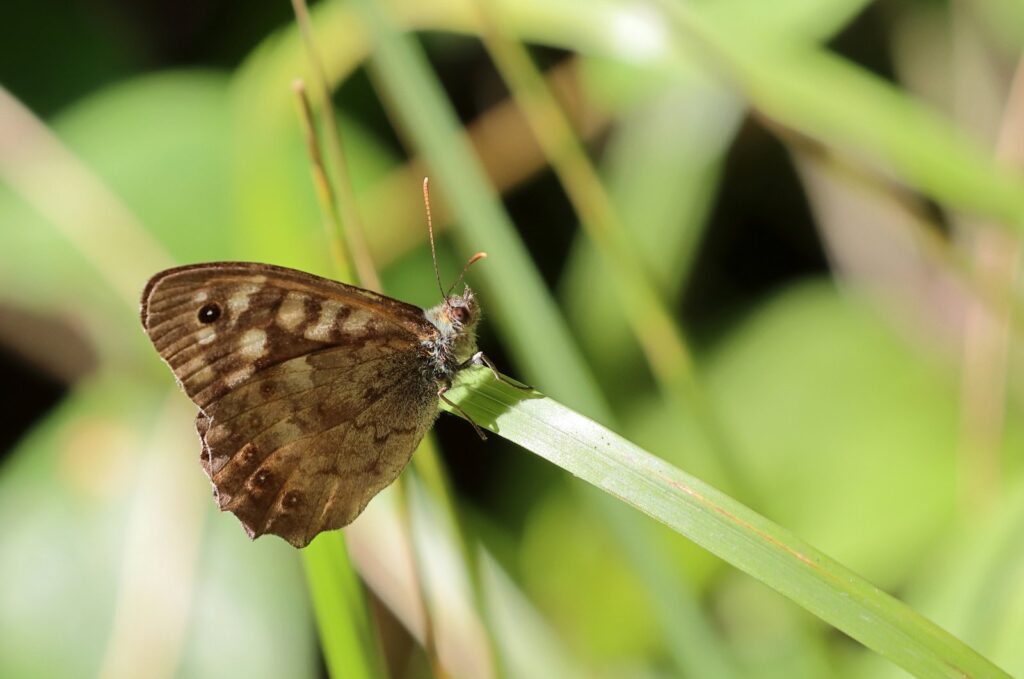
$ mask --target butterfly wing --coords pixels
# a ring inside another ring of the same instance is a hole
[[[234,512],[252,537],[273,532],[297,546],[305,546],[318,532],[344,526],[356,517],[374,495],[396,478],[437,415],[436,386],[424,344],[436,338],[437,331],[418,308],[374,293],[288,269],[257,264],[217,263],[171,269],[153,277],[142,299],[142,319],[146,332],[189,396],[201,407],[196,426],[203,442],[202,460],[221,508]]]

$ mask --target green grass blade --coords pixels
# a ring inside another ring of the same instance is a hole
[[[335,531],[319,535],[303,552],[303,561],[324,655],[330,676],[349,679],[373,679],[386,675],[366,606],[363,590],[351,564],[342,533]]]
[[[869,4],[871,0],[833,0],[827,3],[816,0],[774,0],[770,4],[757,0],[725,0],[707,4],[707,10],[714,13],[718,20],[733,25],[757,25],[762,32],[790,40],[810,41],[827,39],[847,24]]]
[[[333,257],[336,277],[380,291],[379,279],[362,237],[362,229],[352,195],[347,166],[323,68],[312,38],[308,11],[303,0],[293,0],[293,6],[307,52],[324,116],[330,121],[325,127],[329,141],[327,156],[331,159],[334,181],[329,178],[324,162],[323,146],[304,83],[299,80],[292,85],[296,98],[298,117],[302,126],[315,187],[326,227],[326,235]],[[359,581],[356,575],[342,533],[334,532],[321,538],[302,553],[310,595],[316,615],[317,625],[331,677],[376,677],[385,675],[380,651]],[[347,206],[339,206],[338,195],[347,197]]]
[[[475,421],[645,513],[796,602],[815,615],[919,677],[1010,677],[1007,673],[938,626],[777,525],[705,483],[685,473],[585,417],[548,398],[529,394],[495,381],[485,369],[466,376],[461,386],[451,392],[453,398]]]
[[[398,118],[441,179],[442,190],[450,194],[458,219],[456,234],[463,234],[476,248],[482,243],[497,255],[479,273],[493,284],[487,299],[495,302],[501,333],[530,375],[557,386],[560,392],[610,422],[611,416],[550,298],[516,234],[461,134],[458,122],[433,74],[412,39],[397,32],[372,4],[364,7],[377,39],[374,61],[379,79]],[[635,569],[650,589],[670,649],[697,647],[702,651],[687,655],[682,664],[700,675],[712,668],[716,676],[730,676],[724,653],[714,653],[721,645],[707,643],[707,636],[679,638],[696,629],[708,630],[691,593],[681,583],[663,576],[665,570],[653,562],[647,534],[635,527],[636,516],[619,514],[622,508],[602,495],[587,493],[584,498],[599,521],[610,523]]]
[[[995,162],[989,153],[950,122],[898,89],[842,58],[812,45],[779,43],[774,37],[761,35],[761,26],[727,24],[692,4],[671,0],[658,0],[669,19],[675,21],[679,40],[695,44],[709,62],[709,69],[734,81],[757,110],[785,127],[835,148],[882,173],[925,193],[946,207],[996,219],[1016,228],[1024,228],[1024,174]]]
[[[549,89],[543,75],[533,62],[525,47],[503,31],[501,15],[491,15],[481,2],[481,16],[486,17],[485,28],[481,33],[484,45],[519,109],[523,114],[578,216],[582,227],[603,257],[604,269],[615,285],[620,307],[624,309],[638,343],[643,348],[650,369],[666,393],[677,395],[682,404],[695,386],[692,352],[636,251],[634,243],[569,120]]]
[[[549,384],[559,395],[585,411],[606,420],[607,410],[593,377],[576,348],[565,323],[525,249],[463,133],[456,116],[416,43],[398,33],[375,2],[363,1],[358,3],[377,42],[370,64],[400,119],[396,121],[412,138],[430,166],[434,179],[431,186],[437,194],[448,195],[458,224],[454,234],[463,253],[485,250],[494,256],[478,268],[484,296],[488,301],[488,311],[511,348],[520,348],[516,355],[529,378]],[[515,290],[515,294],[501,294],[501,290]]]
[[[507,677],[558,677],[562,679],[581,679],[589,675],[576,659],[567,653],[559,642],[557,633],[518,588],[516,584],[491,554],[482,549],[479,558],[484,590],[490,595],[489,624],[502,651]]]
[[[245,216],[239,220],[246,228],[245,257],[264,257],[316,271],[318,264],[305,244],[310,239],[320,242],[317,234],[298,231],[316,219],[302,215],[311,192],[301,158],[289,164],[290,156],[301,155],[301,144],[292,110],[280,104],[288,99],[282,96],[295,73],[303,72],[303,54],[294,28],[266,44],[235,80],[240,125],[236,126],[238,158],[236,168],[246,200],[239,202]],[[441,525],[433,538],[447,541],[439,546],[459,556],[459,567],[445,572],[446,582],[468,577],[467,587],[460,587],[460,593],[471,589],[469,605],[479,610],[479,585],[473,557],[476,549],[469,548],[432,446],[425,442],[414,456],[410,472],[420,474]],[[336,2],[317,5],[312,14],[318,34],[333,36],[319,45],[331,80],[340,81],[365,57],[365,34],[351,7]],[[458,672],[470,655],[462,652],[471,637],[464,632],[484,626],[474,622],[472,628],[448,626],[437,640],[440,649],[450,648],[459,655],[459,663],[445,669]],[[391,161],[382,159],[386,153],[362,141],[362,153],[352,159],[353,170],[372,177]],[[358,544],[366,537],[361,535],[350,542],[357,565],[367,568]],[[373,229],[368,236],[380,237],[378,214],[371,215]],[[388,593],[380,591],[380,581],[370,580],[384,601],[389,601]],[[310,579],[311,598],[317,599],[319,586]],[[425,582],[428,599],[438,582]],[[474,649],[483,657],[494,656],[488,649]],[[266,106],[253,107],[246,104],[254,100],[266,102]],[[346,128],[346,144],[350,138],[361,141]],[[286,232],[279,228],[282,223],[291,225]],[[329,273],[325,263],[319,263],[323,273]],[[329,610],[341,611],[344,607],[336,604]],[[327,582],[326,596],[332,596]]]
[[[476,538],[463,523],[447,473],[442,463],[434,437],[430,434],[418,448],[412,462],[413,473],[407,483],[409,487],[420,489],[419,519],[425,523],[425,529],[417,532],[414,513],[412,525],[414,546],[417,538],[430,541],[434,554],[442,553],[445,566],[441,572],[422,579],[429,590],[424,596],[425,600],[432,595],[438,600],[431,602],[428,609],[435,618],[452,613],[460,614],[459,629],[462,634],[450,634],[453,639],[473,640],[472,648],[463,647],[452,649],[464,660],[477,660],[474,676],[500,678],[502,665],[499,647],[493,631],[486,623],[487,612],[477,555]],[[423,554],[429,554],[429,549],[421,544],[417,549]]]

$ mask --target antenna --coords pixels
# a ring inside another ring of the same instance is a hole
[[[443,299],[447,302],[448,296],[445,292],[441,283],[439,274],[435,243],[433,231],[429,195],[429,177],[424,177],[422,187],[427,220],[429,237],[436,280]]]
[[[487,252],[478,252],[470,257],[460,274],[449,290],[446,299],[453,291],[460,281],[462,281],[466,273],[471,266],[478,261],[487,257]]]

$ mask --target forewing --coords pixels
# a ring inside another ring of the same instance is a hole
[[[143,294],[141,312],[143,326],[160,355],[170,366],[185,391],[202,409],[269,366],[333,346],[358,346],[371,341],[399,339],[414,344],[433,338],[437,332],[418,308],[378,294],[294,270],[262,264],[228,262],[194,265],[167,270],[152,277]],[[200,312],[207,311],[205,323]]]
[[[203,466],[212,480],[219,506],[236,514],[252,538],[265,533],[277,534],[299,548],[306,545],[317,533],[347,525],[362,511],[370,499],[397,477],[437,415],[436,389],[416,350],[395,340],[379,344],[370,342],[355,348],[332,348],[307,356],[298,357],[269,368],[207,407],[196,423],[203,442]]]

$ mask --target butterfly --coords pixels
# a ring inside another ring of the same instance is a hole
[[[439,398],[464,414],[445,394],[459,372],[473,365],[486,365],[501,381],[507,381],[477,348],[475,332],[481,308],[469,286],[455,296],[442,290],[443,302],[427,310],[366,290],[284,267],[247,262],[216,262],[183,266],[159,272],[148,281],[141,299],[141,323],[160,356],[171,368],[180,386],[199,408],[196,425],[202,443],[201,464],[212,483],[219,509],[234,513],[251,538],[273,533],[302,548],[321,532],[350,524],[377,493],[396,479],[439,414]]]

